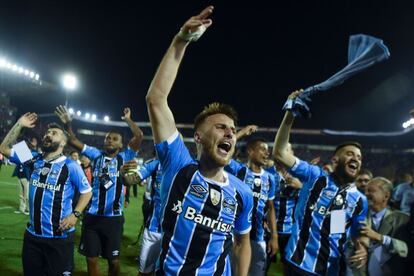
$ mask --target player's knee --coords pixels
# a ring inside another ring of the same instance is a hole
[[[96,257],[86,257],[87,263],[91,265],[97,265],[98,263],[98,258]]]
[[[113,260],[108,260],[108,265],[114,267],[118,267],[119,265],[119,259],[111,259]]]

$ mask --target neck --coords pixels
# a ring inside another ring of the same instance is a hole
[[[336,171],[331,174],[333,177],[335,182],[339,187],[343,187],[349,184],[350,183],[352,183],[352,179],[351,181],[348,177],[346,177],[340,174]]]
[[[62,150],[60,149],[57,150],[53,152],[49,152],[44,154],[43,158],[47,161],[53,160],[54,159],[60,155],[62,154]]]
[[[247,165],[251,171],[252,170],[255,173],[260,173],[262,168],[261,165],[259,165],[255,163],[250,160],[248,160]]]
[[[384,206],[382,205],[380,206],[374,206],[371,208],[371,212],[377,213],[380,212],[386,208],[388,206]]]
[[[111,153],[105,152],[105,156],[112,158],[116,156],[117,156],[118,152],[118,151]]]
[[[200,160],[199,165],[199,170],[201,174],[207,178],[220,182],[224,182],[225,180],[223,170],[224,172],[224,167],[219,167],[216,165],[214,165],[210,162],[205,161],[207,160]]]

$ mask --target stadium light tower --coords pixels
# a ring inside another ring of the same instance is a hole
[[[62,84],[65,91],[65,106],[68,107],[68,94],[71,92],[75,91],[78,87],[78,82],[77,78],[74,74],[70,73],[67,73],[62,76]]]

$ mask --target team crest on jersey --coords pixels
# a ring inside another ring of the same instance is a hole
[[[49,175],[51,177],[57,177],[59,175],[59,171],[53,170],[52,169],[52,173],[51,171]]]
[[[219,204],[221,199],[221,193],[218,191],[214,189],[210,189],[210,197],[211,201],[213,204],[215,206]]]
[[[44,166],[41,170],[41,174],[43,175],[47,175],[49,173],[50,169],[51,168],[45,167]]]
[[[206,189],[200,184],[193,184],[191,185],[190,186],[190,194],[191,194],[199,198],[205,198],[206,194],[208,193],[207,189]]]
[[[235,212],[236,206],[236,202],[233,198],[227,197],[223,199],[223,205],[222,203],[223,208],[223,212],[229,215],[233,215]]]
[[[341,194],[338,194],[335,198],[334,203],[336,206],[340,206],[343,205],[344,201],[344,200]]]
[[[261,184],[261,179],[259,178],[255,178],[254,181],[255,186],[259,187]]]

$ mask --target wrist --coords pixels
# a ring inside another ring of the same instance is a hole
[[[75,218],[78,219],[81,215],[82,213],[79,211],[75,210],[72,212],[72,216],[73,214]]]

